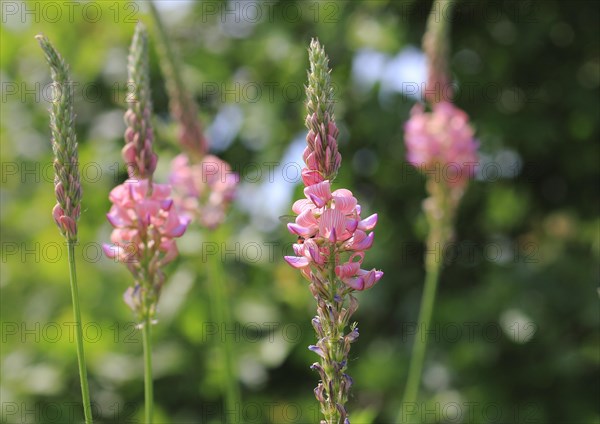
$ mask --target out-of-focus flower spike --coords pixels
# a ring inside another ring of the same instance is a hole
[[[148,314],[152,317],[159,298],[164,277],[161,268],[175,259],[178,254],[175,238],[181,237],[187,228],[189,220],[179,215],[177,209],[172,207],[170,185],[153,183],[151,191],[149,181],[132,179],[113,189],[109,197],[113,204],[107,217],[114,229],[111,238],[113,245],[103,244],[103,249],[107,257],[126,264],[147,298],[151,300],[151,304],[127,302],[128,306],[137,305],[134,311],[140,318]]]
[[[166,81],[166,85],[169,97],[169,104],[171,115],[179,123],[178,136],[182,148],[195,160],[199,160],[207,153],[207,144],[198,115],[197,106],[184,82],[180,72],[181,66],[180,61],[169,39],[154,3],[151,0],[148,4],[157,30],[158,38],[157,44],[161,69]]]
[[[129,107],[125,115],[125,122],[127,126],[125,134],[125,145],[122,151],[123,158],[127,165],[129,176],[135,178],[151,180],[157,164],[157,156],[153,150],[154,133],[151,122],[152,112],[152,106],[149,77],[149,67],[148,36],[145,27],[142,23],[137,23],[130,48],[128,60],[128,86],[132,89],[128,99]]]
[[[436,0],[433,5],[428,18],[426,31],[422,42],[427,62],[427,76],[426,89],[424,95],[425,99],[432,104],[438,103],[442,101],[451,101],[453,96],[453,89],[450,78],[447,61],[449,50],[449,38],[450,21],[452,14],[452,10],[455,0]]]
[[[82,192],[78,164],[78,146],[75,129],[75,116],[73,106],[73,86],[69,72],[69,67],[47,38],[41,34],[36,36],[50,66],[56,100],[52,104],[50,116],[50,124],[52,136],[52,148],[55,156],[54,163],[55,176],[54,180],[57,203],[52,212],[55,221],[60,231],[69,241],[77,241],[77,224],[80,214],[80,205]]]
[[[437,180],[442,179],[445,184],[452,187],[462,187],[473,177],[478,159],[478,144],[466,113],[449,102],[441,102],[433,105],[431,112],[426,112],[420,104],[415,105],[412,110],[410,119],[405,123],[405,142],[407,150],[407,160],[418,169],[426,172],[432,169],[441,168],[445,170],[442,178],[438,175]]]

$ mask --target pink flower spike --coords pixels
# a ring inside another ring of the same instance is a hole
[[[478,159],[477,151],[478,144],[474,137],[474,133],[466,113],[447,101],[443,101],[433,105],[433,111],[425,112],[422,105],[415,105],[411,111],[411,116],[405,125],[405,142],[407,149],[407,160],[419,170],[425,170],[440,166],[448,166],[454,171],[452,175],[444,175],[444,182],[451,187],[464,185],[472,176]]]
[[[128,267],[134,275],[141,271],[141,257],[150,258],[146,271],[156,279],[154,284],[158,284],[161,277],[160,267],[174,259],[178,253],[174,239],[184,234],[189,221],[179,216],[170,197],[170,186],[165,184],[153,184],[152,194],[148,194],[148,180],[130,180],[111,190],[110,200],[114,203],[106,217],[114,228],[110,238],[114,246],[104,245],[103,249],[108,257],[113,258],[121,262],[126,262]]]
[[[363,231],[369,231],[373,229],[376,225],[378,220],[378,214],[374,214],[362,220],[358,223],[358,229],[359,229]]]
[[[193,162],[184,154],[180,154],[171,162],[171,169],[170,180],[174,188],[174,197],[175,203],[181,214],[197,219],[204,227],[215,228],[225,220],[227,209],[234,197],[235,189],[239,181],[239,175],[232,170],[230,165],[215,156],[207,155],[199,162]]]

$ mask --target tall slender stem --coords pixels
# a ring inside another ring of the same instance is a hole
[[[418,393],[426,350],[430,325],[436,293],[441,261],[433,259],[426,262],[426,276],[424,290],[422,297],[416,332],[413,346],[409,371],[403,402],[403,406],[412,404],[416,401]]]
[[[426,185],[430,194],[429,205],[425,210],[430,226],[429,234],[427,242],[427,252],[425,256],[425,283],[420,308],[408,375],[403,401],[398,421],[403,423],[403,408],[414,405],[417,400],[428,339],[430,323],[432,317],[440,271],[443,263],[443,250],[446,243],[451,237],[451,225],[454,209],[446,187],[429,180]]]
[[[83,338],[81,314],[80,309],[74,250],[76,241],[71,240],[67,240],[68,250],[68,256],[70,279],[72,301],[75,323],[76,321],[76,331],[75,335],[77,350],[78,362],[84,414],[86,424],[90,424],[93,422],[87,375],[87,370],[83,345]]]
[[[240,391],[237,381],[237,375],[234,354],[235,350],[232,339],[225,330],[232,325],[232,319],[228,300],[225,273],[220,255],[213,255],[208,258],[208,282],[210,294],[212,299],[213,319],[219,327],[219,332],[222,352],[224,360],[225,376],[225,416],[229,418],[225,422],[243,422],[243,417],[235,415],[242,412]],[[218,235],[223,231],[215,230],[213,233],[215,241],[219,243],[223,242]]]
[[[153,389],[152,366],[152,348],[151,329],[152,323],[149,314],[146,314],[142,329],[144,357],[144,383],[145,391],[144,389],[145,399],[145,424],[152,424],[153,420]]]

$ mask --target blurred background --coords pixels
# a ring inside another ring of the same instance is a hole
[[[406,164],[402,128],[425,80],[425,64],[420,45],[431,1],[175,1],[159,3],[159,9],[184,65],[183,76],[198,103],[212,151],[229,162],[242,177],[238,193],[215,254],[222,255],[235,322],[226,328],[210,319],[206,270],[208,233],[193,226],[178,243],[182,256],[169,267],[154,334],[156,423],[222,423],[223,362],[220,347],[226,337],[234,340],[243,404],[228,416],[247,423],[318,423],[318,407],[312,391],[319,376],[308,367],[317,358],[306,347],[315,341],[310,321],[316,310],[306,282],[281,259],[295,240],[277,217],[291,213],[290,204],[302,195],[298,174],[305,135],[303,95],[310,37],[319,37],[330,57],[343,162],[337,185],[352,189],[366,214],[379,213],[375,245],[367,254],[365,266],[385,270],[385,276],[372,290],[358,294],[360,338],[352,347],[349,372],[355,380],[348,406],[353,423],[397,423],[423,283],[423,244],[427,229],[420,205],[425,196],[424,178]],[[481,167],[458,212],[455,243],[448,249],[432,323],[419,403],[408,418],[425,423],[600,423],[599,254],[599,165],[600,5],[594,1],[465,2],[459,1],[453,17],[451,67],[457,86],[456,103],[470,115],[481,145]],[[54,204],[48,110],[52,100],[48,67],[33,36],[44,32],[70,64],[75,84],[77,124],[84,195],[77,260],[91,392],[97,423],[142,422],[143,377],[141,337],[121,295],[132,280],[124,267],[103,257],[99,246],[110,238],[108,192],[127,177],[119,154],[123,144],[127,51],[136,21],[148,24],[152,46],[152,84],[159,159],[158,180],[166,181],[170,160],[179,152],[156,54],[154,28],[144,2],[46,2],[2,1],[0,39],[1,115],[1,398],[3,423],[61,423],[82,421],[65,247],[50,214]]]

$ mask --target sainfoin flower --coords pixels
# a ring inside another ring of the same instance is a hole
[[[239,181],[239,175],[233,171],[228,163],[212,155],[204,156],[199,162],[191,163],[189,157],[185,154],[180,154],[173,159],[171,166],[170,182],[174,188],[173,197],[178,208],[184,216],[191,220],[196,219],[204,226],[211,229],[215,228],[224,221],[228,207],[234,196],[236,186]]]
[[[342,162],[337,142],[338,132],[333,113],[333,97],[327,57],[322,46],[314,39],[309,48],[310,69],[306,91],[308,112],[305,123],[308,129],[307,144],[303,157],[306,165],[302,170],[305,198],[295,202],[291,208],[297,216],[294,223],[288,224],[288,230],[299,238],[293,246],[294,255],[284,257],[287,263],[299,270],[310,283],[310,289],[317,304],[317,315],[311,320],[317,336],[317,342],[308,348],[319,356],[320,363],[315,363],[310,367],[319,373],[321,379],[314,391],[325,419],[320,423],[335,424],[350,424],[345,406],[352,383],[351,377],[346,373],[350,344],[358,339],[358,329],[355,324],[351,324],[351,331],[346,333],[350,320],[359,305],[351,293],[372,288],[383,277],[383,272],[375,269],[368,270],[362,269],[365,252],[371,248],[374,240],[373,230],[377,223],[377,213],[362,219],[360,206],[350,190],[340,188],[332,191],[332,183]]]
[[[450,186],[462,185],[472,177],[476,168],[478,144],[474,137],[474,133],[466,113],[449,102],[445,101],[433,105],[430,112],[425,111],[423,105],[418,104],[413,107],[410,118],[405,125],[405,142],[407,149],[407,160],[414,166],[422,171],[437,172],[441,174]]]
[[[139,318],[149,319],[153,317],[165,278],[162,268],[176,258],[178,254],[175,239],[183,235],[190,220],[179,215],[171,195],[171,185],[154,183],[153,175],[156,165],[157,157],[153,149],[153,131],[150,118],[152,114],[149,85],[147,33],[142,25],[138,23],[130,50],[129,77],[136,87],[139,103],[132,103],[125,115],[125,120],[128,124],[125,134],[124,158],[128,165],[131,178],[113,189],[109,196],[112,206],[107,217],[113,228],[111,239],[112,244],[106,244],[102,247],[107,256],[125,264],[134,277],[134,285],[125,292],[125,301]]]
[[[106,243],[103,247],[107,256],[125,264],[133,275],[136,282],[136,287],[130,288],[126,294],[126,300],[130,307],[135,310],[139,299],[132,299],[132,295],[137,291],[137,287],[141,281],[147,282],[159,292],[164,280],[164,275],[161,268],[177,257],[178,252],[175,239],[183,235],[185,231],[189,221],[179,216],[170,196],[171,186],[164,184],[151,184],[152,189],[150,193],[148,180],[129,180],[114,188],[110,193],[109,198],[113,204],[107,216],[108,220],[114,228],[111,237],[112,246]]]
[[[293,245],[296,256],[285,256],[284,259],[292,266],[302,270],[304,275],[310,280],[315,273],[320,274],[328,267],[333,266],[337,277],[348,287],[355,290],[364,290],[370,288],[383,277],[383,272],[374,269],[367,271],[360,268],[364,258],[364,252],[372,246],[374,238],[373,230],[377,222],[377,213],[361,220],[361,208],[351,191],[342,188],[331,192],[330,181],[324,181],[304,188],[306,198],[295,202],[292,209],[298,215],[295,223],[288,224],[289,231],[299,236],[299,242]],[[340,260],[342,254],[347,254],[348,258],[344,261]],[[333,256],[334,263],[329,263]]]

